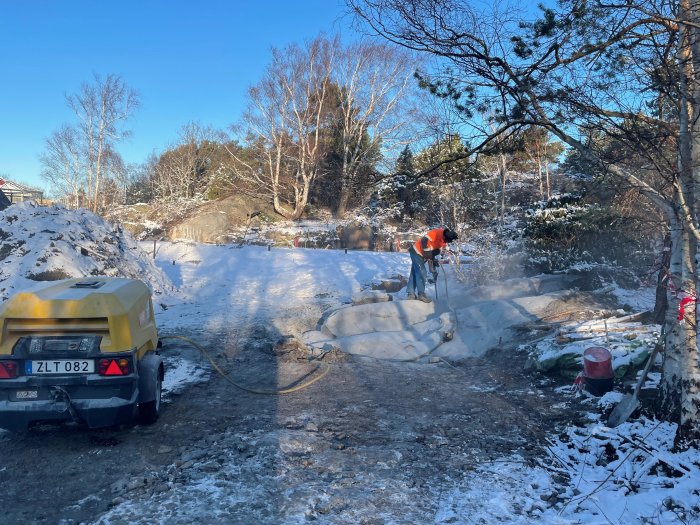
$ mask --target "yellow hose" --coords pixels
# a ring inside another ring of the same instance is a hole
[[[307,387],[324,377],[330,369],[330,365],[326,363],[321,363],[325,368],[319,375],[308,381],[297,386],[278,390],[265,390],[253,389],[240,384],[231,379],[216,363],[208,352],[204,348],[194,341],[183,336],[175,335],[161,336],[160,340],[169,339],[179,339],[189,343],[199,350],[208,360],[213,368],[227,381],[234,386],[240,389],[254,394],[271,395],[279,395],[292,393]],[[317,367],[307,375],[311,374],[321,367]]]

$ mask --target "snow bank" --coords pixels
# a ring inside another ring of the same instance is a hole
[[[171,282],[127,232],[85,209],[69,210],[61,205],[41,206],[32,201],[12,205],[0,213],[0,299],[5,300],[17,291],[34,289],[40,282],[88,276],[108,276],[142,279],[156,294],[172,292],[173,287]]]

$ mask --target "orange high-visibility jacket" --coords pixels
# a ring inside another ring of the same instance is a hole
[[[414,248],[417,253],[425,258],[431,258],[430,251],[443,248],[447,246],[444,236],[444,228],[439,228],[428,231],[424,237],[428,239],[427,245],[425,251],[423,249],[421,244],[422,238],[414,243]]]

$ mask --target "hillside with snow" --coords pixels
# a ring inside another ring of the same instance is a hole
[[[166,361],[165,410],[156,425],[91,431],[79,426],[33,428],[23,436],[0,432],[0,478],[6,486],[0,500],[10,512],[8,522],[128,524],[149,523],[378,523],[645,524],[698,523],[700,519],[700,457],[696,449],[674,449],[675,426],[638,414],[616,429],[605,427],[606,414],[622,398],[621,384],[600,399],[571,388],[571,380],[546,371],[553,361],[565,360],[572,370],[580,369],[582,351],[589,346],[610,346],[617,368],[643,359],[658,336],[657,327],[628,319],[653,305],[653,289],[625,290],[625,303],[639,305],[636,310],[609,309],[561,277],[543,276],[475,287],[465,280],[469,265],[445,264],[437,284],[426,289],[434,301],[431,310],[417,312],[403,290],[384,292],[381,285],[408,276],[409,260],[407,253],[158,242],[153,260],[152,242],[136,243],[129,234],[89,212],[24,203],[0,213],[3,296],[57,278],[99,275],[134,277],[147,281],[156,295],[156,320]],[[328,369],[316,382],[288,395],[260,395],[231,385],[230,380],[251,390],[282,388],[319,377],[325,363]],[[436,342],[423,356],[413,353],[416,339]],[[388,359],[388,344],[403,350],[402,359]],[[438,323],[439,316],[451,312],[456,326]],[[173,335],[198,342],[206,354],[186,342]],[[604,318],[610,334],[596,329]]]

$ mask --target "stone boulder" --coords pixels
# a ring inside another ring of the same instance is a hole
[[[190,240],[207,243],[214,243],[223,241],[230,230],[232,226],[231,221],[225,211],[219,210],[211,210],[189,218],[172,228],[170,232],[170,238],[173,240]]]
[[[195,213],[170,228],[168,237],[172,240],[190,240],[198,242],[217,243],[237,242],[251,215],[257,213],[256,218],[252,219],[251,226],[256,225],[262,215],[267,221],[269,216],[273,215],[268,204],[264,201],[236,195],[213,201],[208,202],[197,209]]]

